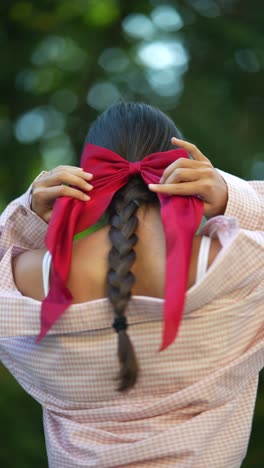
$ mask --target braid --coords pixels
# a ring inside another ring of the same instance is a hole
[[[118,336],[118,355],[120,366],[120,372],[118,378],[119,383],[118,390],[123,391],[127,390],[135,385],[137,378],[139,369],[134,349],[131,341],[126,331],[127,326],[125,312],[129,300],[131,296],[131,291],[135,281],[135,277],[131,271],[132,266],[136,259],[136,255],[134,249],[138,239],[135,233],[138,226],[138,220],[136,212],[140,204],[153,201],[153,195],[147,188],[140,178],[135,177],[130,180],[128,184],[117,192],[112,201],[110,207],[109,218],[110,228],[109,235],[112,245],[108,258],[109,264],[109,270],[107,276],[108,296],[114,310],[114,318],[113,326],[117,332]]]
[[[134,250],[137,240],[136,232],[138,223],[136,213],[139,204],[158,204],[157,195],[149,190],[140,176],[133,176],[124,187],[117,191],[112,200],[107,211],[110,228],[109,234],[112,245],[109,255],[109,270],[106,278],[109,299],[114,309],[114,321],[113,325],[118,334],[118,354],[120,363],[119,390],[123,391],[133,387],[136,382],[138,373],[138,366],[133,347],[126,330],[127,326],[125,311],[131,295],[131,290],[135,281],[131,269],[136,257]],[[86,141],[113,151],[129,162],[136,162],[155,152],[163,152],[174,148],[170,141],[173,136],[183,138],[171,119],[159,110],[143,103],[129,103],[121,102],[113,105],[99,116],[89,129]]]

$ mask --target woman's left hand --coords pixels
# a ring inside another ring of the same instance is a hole
[[[92,174],[85,172],[81,167],[68,166],[59,166],[48,172],[44,171],[32,184],[32,198],[31,207],[33,211],[47,223],[49,222],[52,214],[54,204],[57,198],[64,196],[66,196],[83,201],[88,201],[90,198],[88,194],[92,187],[91,182]]]
[[[166,168],[160,180],[160,184],[149,184],[149,189],[154,192],[171,195],[190,196],[197,196],[204,202],[204,215],[209,218],[218,215],[224,214],[228,199],[228,189],[225,181],[217,170],[213,166],[208,158],[204,156],[196,146],[188,142],[173,137],[171,143],[186,150],[194,159],[180,158]]]

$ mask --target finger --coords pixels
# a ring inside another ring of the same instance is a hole
[[[87,174],[91,174],[89,175],[92,176],[92,174],[88,172],[84,171],[84,169],[78,166],[65,165],[61,165],[54,168],[53,171],[57,171],[64,170],[73,171],[78,173],[79,172],[83,172]]]
[[[149,184],[148,187],[151,191],[158,193],[170,195],[191,196],[198,196],[196,195],[202,196],[201,189],[201,185],[200,181],[195,181],[193,182],[184,182],[177,184]]]
[[[87,201],[91,199],[91,197],[85,193],[75,188],[63,185],[62,185],[50,187],[42,188],[44,187],[36,188],[34,194],[35,199],[38,199],[38,203],[40,203],[41,198],[43,200],[44,199],[46,204],[50,204],[49,203],[54,201],[58,198],[64,196],[66,196],[77,199],[81,201]]]
[[[192,182],[200,179],[203,178],[203,172],[204,171],[185,168],[177,168],[161,183],[166,184],[174,184],[186,182]]]
[[[65,166],[59,166],[53,169],[45,174],[43,174],[47,177],[51,176],[55,174],[66,173],[72,174],[78,176],[87,180],[91,180],[93,178],[93,174],[92,174],[89,172],[84,171],[83,169],[79,167],[71,166],[63,165]]]
[[[182,168],[187,168],[195,170],[204,169],[208,168],[209,167],[211,168],[212,166],[209,160],[197,161],[191,159],[183,158],[179,158],[165,169],[161,178],[160,181],[161,184],[167,183],[167,180],[175,170]]]
[[[83,178],[79,172],[77,177],[76,173],[69,172],[65,170],[60,170],[62,171],[53,171],[55,172],[44,179],[39,180],[39,184],[38,182],[35,183],[36,187],[37,185],[47,187],[57,186],[58,185],[65,184],[74,186],[80,189],[85,191],[89,191],[92,190],[93,186],[89,183],[87,181],[84,177]]]
[[[208,158],[193,144],[183,140],[174,137],[171,139],[171,143],[184,149],[196,160],[201,161],[207,160],[208,162]]]

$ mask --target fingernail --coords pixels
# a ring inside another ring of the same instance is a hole
[[[86,183],[86,189],[90,191],[91,190],[93,189],[93,186],[90,184]]]
[[[84,195],[83,198],[86,202],[87,201],[91,199],[92,198],[86,195]]]
[[[86,172],[85,174],[89,179],[93,177],[93,174]]]

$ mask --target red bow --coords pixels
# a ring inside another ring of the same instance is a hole
[[[109,205],[113,196],[120,188],[126,184],[132,175],[139,174],[146,183],[158,183],[166,167],[179,158],[189,158],[186,150],[178,149],[152,154],[137,162],[131,163],[112,151],[92,144],[86,144],[81,161],[81,167],[85,170],[93,173],[93,188],[90,201],[86,202],[67,197],[57,198],[46,236],[46,245],[52,256],[53,262],[52,277],[50,291],[42,303],[41,318],[41,330],[37,341],[43,338],[54,323],[72,303],[72,296],[66,286],[71,261],[73,236],[88,228],[98,221]],[[161,206],[161,214],[166,240],[166,281],[164,315],[163,337],[160,350],[164,349],[173,342],[177,334],[183,312],[193,236],[200,224],[203,213],[203,203],[196,197],[169,196],[158,194]]]

